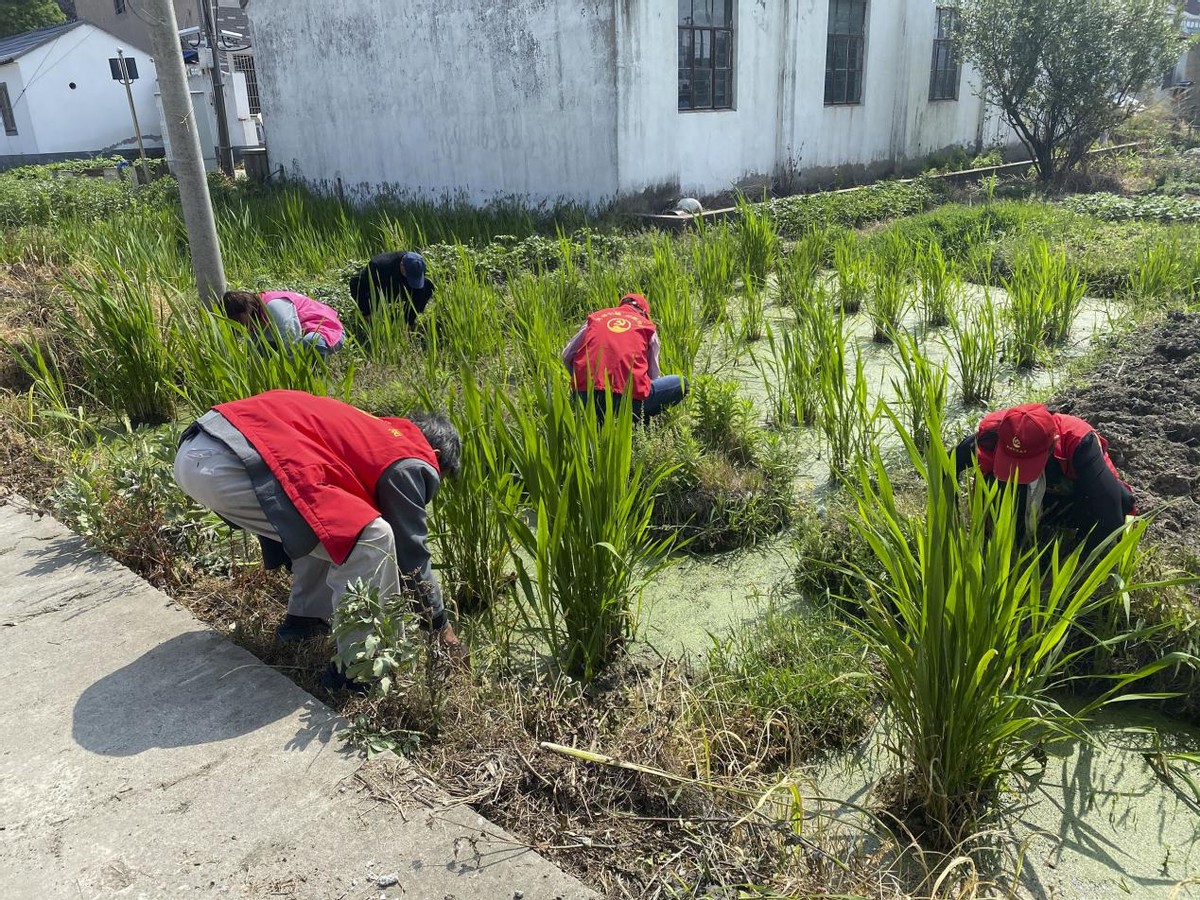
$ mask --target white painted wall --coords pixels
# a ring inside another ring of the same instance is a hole
[[[0,156],[36,154],[36,128],[30,113],[29,105],[23,102],[24,81],[18,63],[14,61],[0,67],[0,83],[4,83],[13,108],[14,118],[18,134],[10,136],[6,134],[4,128],[0,126]]]
[[[658,188],[703,194],[800,175],[798,182],[886,171],[954,145],[1012,143],[993,120],[980,130],[985,105],[974,95],[975,76],[965,71],[958,101],[927,101],[938,0],[870,0],[868,11],[864,100],[858,107],[823,106],[828,0],[737,0],[735,110],[680,112],[677,107],[677,4],[668,0],[468,0],[409,0],[401,22],[387,0],[257,0],[248,7],[258,42],[264,121],[272,162],[308,180],[330,184],[339,178],[351,194],[389,187],[424,196],[460,192],[475,203],[512,193],[543,201],[566,196],[593,204]]]
[[[15,60],[24,82],[24,94],[18,99],[12,96],[20,130],[22,117],[33,122],[34,147],[11,152],[0,142],[0,154],[15,152],[46,154],[129,150],[137,147],[125,89],[120,82],[112,80],[108,60],[116,55],[119,39],[85,23]],[[162,147],[160,127],[154,100],[156,77],[152,59],[137,49],[125,48],[136,60],[140,77],[131,85],[146,147]]]
[[[248,8],[255,34],[264,122],[272,163],[316,182],[332,183],[338,177],[351,195],[388,187],[425,197],[460,193],[476,204],[514,193],[538,201],[570,197],[595,202],[614,196],[617,188],[613,0],[457,0],[407,0],[401,14],[393,0],[349,0],[335,4],[313,0],[256,0]]]
[[[828,3],[824,0],[779,0],[766,4],[740,0],[737,19],[736,110],[678,112],[675,48],[677,13],[674,5],[631,0],[618,13],[620,128],[620,192],[630,194],[660,185],[676,183],[682,193],[710,194],[773,177],[779,182],[797,169],[801,180],[828,179],[836,169],[851,177],[864,168],[884,170],[955,145],[1007,143],[1006,133],[992,120],[980,131],[985,105],[976,95],[977,75],[964,68],[958,101],[928,101],[937,0],[872,0],[868,6],[863,103],[853,106],[824,106],[824,88]]]

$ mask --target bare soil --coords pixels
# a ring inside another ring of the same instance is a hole
[[[1140,513],[1152,513],[1155,518],[1150,534],[1163,541],[1200,553],[1200,314],[1170,313],[1164,322],[1134,334],[1075,386],[1067,389],[1050,403],[1051,408],[1083,418],[1108,440],[1110,457],[1134,491]]]

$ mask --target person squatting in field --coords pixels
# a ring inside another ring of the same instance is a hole
[[[311,346],[323,357],[339,350],[344,342],[344,329],[335,310],[328,306],[299,293],[283,291],[258,293],[234,290],[223,294],[223,307],[227,317],[242,324],[254,337],[263,337],[275,346],[299,344]]]
[[[413,597],[427,624],[451,653],[462,651],[444,607],[441,590],[431,568],[426,510],[444,477],[454,477],[460,469],[461,441],[453,425],[443,417],[424,415],[402,418],[376,417],[336,399],[287,390],[275,390],[214,407],[184,432],[174,463],[174,479],[185,493],[229,522],[272,542],[278,542],[292,562],[293,581],[286,617],[277,630],[277,640],[289,644],[330,632],[330,621],[347,587],[361,578],[384,599],[403,593]],[[327,688],[362,689],[331,663],[322,680]]]
[[[605,389],[611,388],[615,405],[629,391],[635,421],[645,421],[683,400],[688,390],[687,379],[676,375],[661,375],[659,361],[660,343],[656,327],[651,319],[648,299],[639,294],[625,294],[617,306],[592,312],[583,326],[568,343],[562,353],[563,363],[572,374],[573,388],[579,398],[586,400],[590,393],[594,396],[598,415],[603,415]]]
[[[1022,537],[1036,533],[1040,529],[1074,530],[1084,542],[1086,555],[1124,525],[1127,516],[1137,514],[1132,489],[1120,479],[1107,451],[1107,442],[1086,421],[1070,415],[1050,412],[1044,405],[1031,403],[989,413],[982,419],[975,434],[966,437],[955,449],[956,473],[960,475],[977,459],[982,476],[1003,481],[1014,479],[1022,487],[1019,502],[1019,529]]]
[[[391,252],[379,254],[371,258],[368,264],[349,280],[349,290],[363,317],[369,320],[378,304],[402,302],[406,326],[411,330],[415,327],[418,315],[426,308],[434,292],[434,284],[426,276],[426,261],[421,254],[413,252]]]

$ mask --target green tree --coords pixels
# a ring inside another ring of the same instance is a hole
[[[29,31],[65,22],[66,18],[58,4],[53,0],[0,0],[0,39]]]
[[[961,0],[961,26],[956,40],[960,52],[982,75],[984,97],[997,107],[1029,151],[1044,182],[1055,181],[1078,164],[1094,141],[1134,112],[1135,98],[1173,66],[1185,47],[1175,3],[1170,0]]]

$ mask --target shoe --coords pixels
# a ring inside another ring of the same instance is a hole
[[[276,631],[276,642],[280,644],[293,644],[298,643],[331,634],[331,628],[328,622],[320,618],[299,616],[288,614]]]
[[[369,695],[371,685],[349,678],[338,669],[335,663],[331,662],[321,676],[320,683],[325,690],[331,693],[345,691],[362,696]]]

